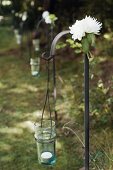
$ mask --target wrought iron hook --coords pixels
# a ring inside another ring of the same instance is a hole
[[[43,53],[41,57],[42,58],[48,61],[48,60],[52,60],[50,59],[54,58],[56,50],[56,45],[60,38],[65,35],[69,33],[70,32],[68,29],[67,31],[63,31],[58,34],[57,35],[52,42],[49,56],[47,58],[46,52]]]
[[[41,21],[40,19],[36,26],[37,31],[40,25],[44,20],[42,17]]]

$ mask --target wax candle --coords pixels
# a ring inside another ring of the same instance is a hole
[[[41,155],[41,159],[43,163],[49,163],[50,160],[53,156],[51,152],[43,152]]]

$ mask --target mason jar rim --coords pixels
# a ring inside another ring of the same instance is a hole
[[[30,61],[30,65],[39,65],[39,58],[37,57],[35,58],[31,58]]]
[[[41,128],[45,128],[51,127],[51,121],[52,123],[52,127],[55,127],[56,125],[55,121],[53,120],[48,119],[46,120],[42,120],[42,127],[41,126],[41,121],[37,122],[34,123],[34,126],[37,127]],[[43,127],[43,122],[50,122],[50,126],[46,127]]]
[[[34,57],[36,58],[30,58],[30,61],[38,61],[39,59],[39,57]]]

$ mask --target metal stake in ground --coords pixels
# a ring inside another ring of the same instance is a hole
[[[84,89],[85,95],[84,93],[85,101],[85,108],[84,117],[84,121],[85,137],[85,170],[89,170],[89,60],[87,55],[85,55],[84,58]]]

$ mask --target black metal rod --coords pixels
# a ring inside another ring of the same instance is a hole
[[[28,47],[28,50],[29,58],[32,58],[32,53],[31,40],[31,35],[29,31],[27,34]]]
[[[43,18],[40,20],[39,20],[36,26],[36,30],[38,30],[40,25],[44,20]]]
[[[85,99],[85,108],[84,117],[84,121],[85,137],[85,170],[89,170],[89,60],[87,54],[84,56],[84,87],[85,97],[84,95]]]
[[[56,105],[56,60],[54,56],[53,56],[52,60],[53,68],[53,88],[54,86],[53,93],[54,107],[55,121],[56,124],[57,122],[57,118]],[[53,26],[52,23],[50,28],[51,30],[50,34],[51,38],[51,43],[52,43],[54,35],[53,34]]]
[[[54,89],[53,93],[54,99],[54,109],[55,117],[55,121],[57,124],[58,114],[57,116],[56,105],[56,63],[54,55],[53,57],[53,83]]]

